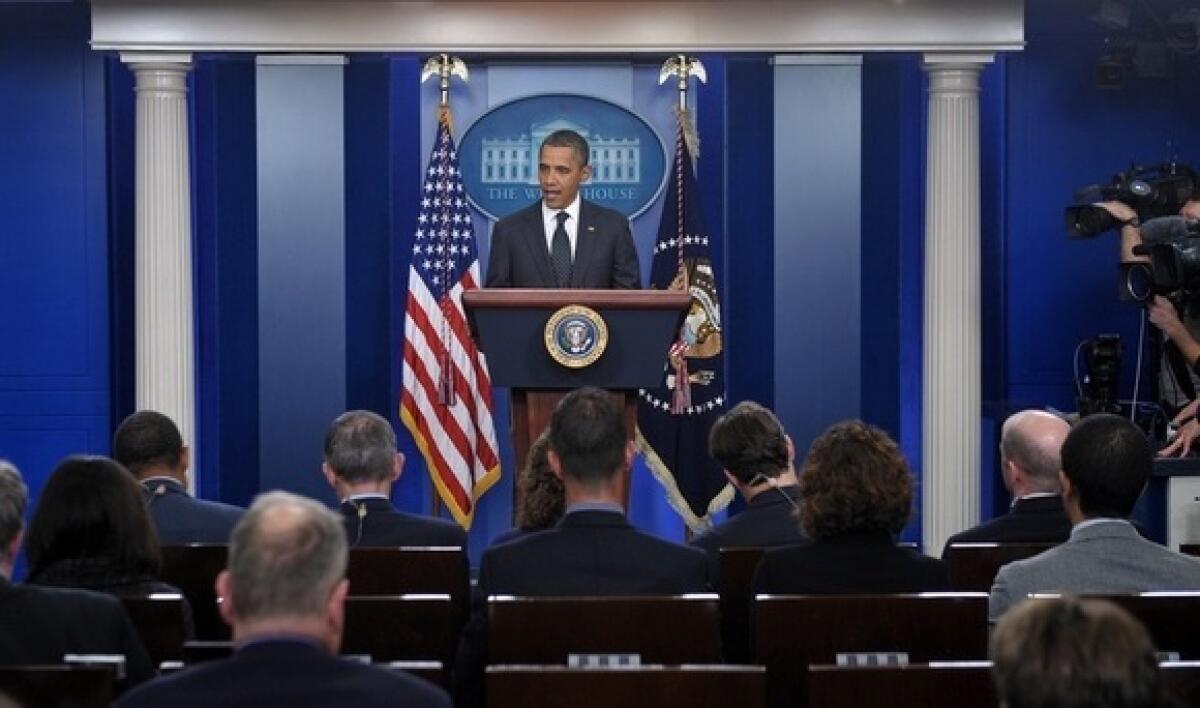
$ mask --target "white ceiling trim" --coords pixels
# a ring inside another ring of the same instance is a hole
[[[522,2],[445,0],[438,2],[383,0],[298,1],[290,0],[92,0],[92,47],[98,50],[151,51],[342,52],[384,51],[558,54],[583,53],[663,53],[707,51],[788,52],[862,52],[893,51],[986,52],[1020,50],[1024,45],[1022,0],[850,0],[634,1]]]

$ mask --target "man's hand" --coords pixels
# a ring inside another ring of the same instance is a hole
[[[1188,455],[1194,442],[1200,435],[1200,421],[1194,418],[1179,428],[1176,436],[1172,442],[1158,453],[1160,457],[1183,457]]]
[[[1180,425],[1186,421],[1196,417],[1198,412],[1200,412],[1200,398],[1191,401],[1178,412],[1171,422],[1176,425]]]
[[[1164,297],[1156,295],[1147,306],[1147,311],[1150,321],[1173,340],[1177,340],[1185,330],[1173,304]]]
[[[1133,219],[1137,216],[1136,211],[1126,204],[1115,200],[1098,202],[1093,205],[1103,208],[1111,214],[1112,216],[1123,224]]]

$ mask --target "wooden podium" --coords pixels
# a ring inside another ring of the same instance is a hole
[[[489,289],[466,291],[462,299],[476,341],[486,356],[492,383],[511,388],[511,435],[518,470],[523,470],[530,445],[546,428],[556,404],[569,391],[587,385],[609,390],[619,406],[624,410],[630,435],[636,430],[636,397],[638,388],[656,388],[662,381],[667,350],[676,337],[692,298],[687,292],[651,290]],[[602,355],[588,367],[573,369],[558,363],[549,353],[545,340],[545,328],[552,314],[569,305],[582,305],[598,312],[608,330],[608,343]],[[520,507],[519,485],[514,483],[514,515]],[[628,475],[623,481],[623,499],[628,507]]]

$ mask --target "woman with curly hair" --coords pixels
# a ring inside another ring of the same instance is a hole
[[[522,471],[517,483],[523,503],[517,513],[517,527],[496,537],[492,544],[506,543],[528,533],[554,527],[565,513],[565,495],[562,483],[554,474],[548,463],[549,437],[547,430],[533,442],[529,450],[526,469]]]
[[[857,420],[836,423],[812,443],[799,478],[799,522],[812,542],[766,552],[755,577],[755,592],[785,594],[903,593],[949,589],[947,570],[942,562],[896,545],[896,536],[911,517],[914,485],[913,476],[899,448],[884,431]]]

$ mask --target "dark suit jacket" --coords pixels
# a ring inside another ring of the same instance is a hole
[[[613,289],[637,289],[642,287],[637,252],[633,242],[627,217],[618,212],[581,199],[576,248],[570,283],[570,288]],[[556,288],[539,200],[531,206],[498,221],[493,228],[485,287]]]
[[[898,546],[889,534],[880,532],[848,535],[836,538],[816,540],[808,544],[768,550],[759,566],[754,583],[754,593],[795,594],[884,594],[950,590],[947,568],[942,561],[922,555],[912,550]]]
[[[118,704],[122,708],[171,706],[177,708],[218,706],[222,708],[285,706],[292,708],[343,706],[366,708],[390,706],[450,707],[447,693],[432,684],[401,672],[362,664],[329,655],[317,646],[302,641],[281,639],[254,643],[239,650],[229,659],[207,662],[149,683],[126,695]]]
[[[343,502],[339,508],[351,547],[408,546],[450,546],[467,547],[467,533],[457,524],[447,520],[405,513],[398,510],[387,500],[382,498],[367,498],[359,500]],[[366,514],[360,518],[359,507],[365,509]]]
[[[484,706],[483,683],[487,654],[486,597],[494,593],[533,596],[666,595],[708,591],[704,553],[636,531],[623,514],[609,511],[577,511],[566,514],[554,528],[528,534],[487,549],[483,554],[471,620],[465,628],[455,668],[456,704],[461,707]]]
[[[67,653],[98,654],[123,654],[126,658],[126,686],[132,686],[153,677],[155,670],[120,601],[114,597],[84,590],[15,585],[0,576],[0,664],[60,664]]]
[[[222,503],[198,499],[189,495],[181,484],[173,480],[155,478],[142,483],[143,496],[158,533],[160,543],[164,545],[179,545],[189,543],[228,543],[233,528],[244,512],[242,508]]]
[[[1065,512],[1060,495],[1017,500],[1008,512],[989,521],[951,536],[942,551],[943,559],[951,543],[968,542],[1045,542],[1062,543],[1069,537],[1072,525]]]
[[[719,552],[721,548],[746,547],[771,547],[801,543],[808,539],[800,529],[798,520],[795,515],[795,506],[798,495],[798,486],[791,485],[773,489],[768,489],[751,498],[744,510],[718,525],[692,539],[690,544],[707,552],[710,563],[710,579],[716,581],[719,569]]]

